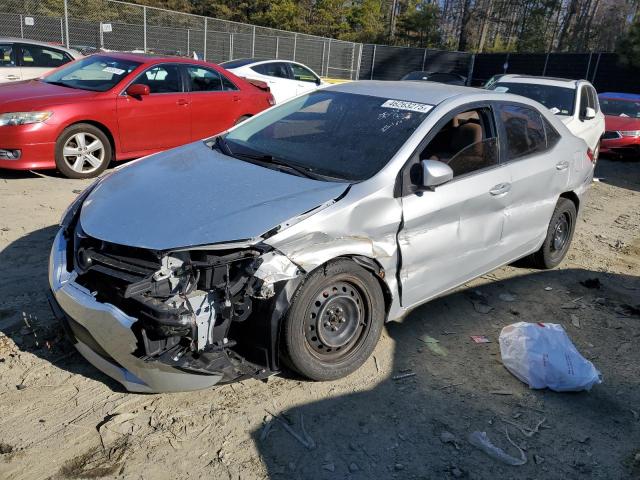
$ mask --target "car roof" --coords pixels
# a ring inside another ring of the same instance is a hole
[[[537,84],[561,87],[566,88],[576,88],[579,82],[589,83],[585,80],[577,80],[562,78],[541,76],[510,74],[506,74],[499,78],[498,83],[509,82],[514,83]]]
[[[81,55],[78,51],[66,47],[66,46],[48,42],[26,39],[15,37],[8,37],[0,36],[0,43],[19,43],[50,47],[54,48],[70,53]]]
[[[487,94],[486,90],[471,87],[459,86],[434,82],[412,81],[387,81],[363,80],[356,82],[348,82],[330,86],[327,90],[356,94],[374,96],[382,98],[407,101],[418,102],[432,105],[436,105],[450,98],[460,95],[474,95]]]
[[[212,65],[212,63],[194,59],[187,57],[167,55],[158,55],[141,53],[125,52],[105,52],[101,51],[93,54],[93,55],[98,56],[114,58],[133,61],[143,63],[160,63],[164,62],[185,63],[191,64]]]
[[[631,100],[636,101],[640,100],[640,94],[623,93],[617,92],[606,92],[601,94],[600,92],[599,97],[614,99]]]

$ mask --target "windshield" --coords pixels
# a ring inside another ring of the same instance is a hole
[[[600,97],[599,99],[602,112],[606,115],[636,118],[640,118],[640,100],[636,101],[630,100],[613,99]]]
[[[369,178],[383,168],[424,119],[432,106],[419,103],[400,101],[378,97],[322,90],[295,99],[273,108],[261,115],[242,124],[229,133],[224,139],[231,153],[265,157],[316,176],[320,175],[343,181],[361,181]]]
[[[523,96],[539,102],[548,108],[552,113],[560,115],[572,115],[574,110],[575,93],[575,89],[548,85],[519,83],[499,82],[489,87],[490,90],[506,93],[506,92]]]
[[[93,55],[74,63],[55,72],[43,78],[44,82],[78,89],[104,92],[112,88],[119,83],[122,79],[136,68],[142,63],[132,61],[102,56]]]

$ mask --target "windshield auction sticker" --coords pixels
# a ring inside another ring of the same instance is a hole
[[[423,113],[429,112],[434,106],[426,104],[405,101],[397,100],[386,100],[381,106],[381,107],[401,110],[412,111]]]
[[[117,75],[122,75],[125,71],[125,70],[114,67],[107,67],[102,69],[104,70],[102,71],[109,73],[111,73]]]

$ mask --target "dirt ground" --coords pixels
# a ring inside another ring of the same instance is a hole
[[[558,269],[544,272],[514,267],[502,268],[412,312],[402,323],[388,324],[374,355],[359,371],[344,380],[313,384],[287,372],[266,382],[248,381],[191,393],[148,395],[131,394],[87,363],[63,337],[47,306],[47,254],[62,211],[89,181],[71,181],[49,174],[0,172],[0,479],[92,478],[153,479],[171,478],[268,479],[468,478],[473,479],[640,479],[640,163],[600,160],[588,201],[583,207],[569,256]],[[602,371],[604,381],[590,392],[564,393],[529,389],[501,366],[498,339],[501,328],[517,321],[562,323],[578,349]],[[508,466],[473,447],[466,438],[472,431],[485,431],[493,443],[518,458],[518,451],[506,440],[506,427],[510,438],[526,452],[526,465]],[[486,335],[491,343],[475,344],[469,335]]]

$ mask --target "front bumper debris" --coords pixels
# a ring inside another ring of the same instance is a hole
[[[166,309],[151,297],[152,305],[137,304],[131,299],[123,299],[123,308],[101,298],[102,293],[82,278],[83,273],[67,267],[68,255],[78,256],[72,240],[66,238],[62,228],[53,241],[49,264],[50,304],[55,316],[60,320],[77,350],[94,366],[119,382],[132,392],[171,392],[203,389],[219,383],[246,378],[262,378],[275,373],[269,366],[250,362],[237,353],[233,348],[237,343],[227,337],[231,322],[216,318],[213,312],[208,316],[210,323],[204,322],[194,298],[208,298],[209,294],[191,297],[197,312],[192,312],[193,324],[177,324],[175,320],[182,321],[180,316],[172,315],[174,309]],[[192,332],[190,345],[184,346],[183,331]],[[260,283],[260,294],[272,294],[272,288]],[[150,324],[156,325],[161,337],[153,332]],[[132,314],[132,301],[139,315]],[[141,289],[140,282],[131,285]],[[161,332],[169,332],[164,339]],[[217,331],[223,327],[224,335]],[[71,265],[79,260],[72,258]]]

